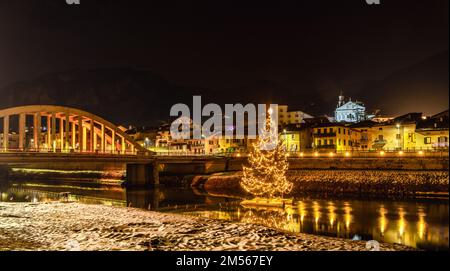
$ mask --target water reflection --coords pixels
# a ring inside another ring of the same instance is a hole
[[[34,202],[60,200],[62,192],[70,192],[69,200],[87,203],[123,206],[128,206],[165,212],[175,212],[188,215],[258,224],[286,231],[308,233],[352,239],[356,236],[364,240],[376,240],[392,243],[397,243],[428,250],[448,250],[449,224],[448,220],[449,212],[447,200],[426,200],[404,201],[376,200],[331,200],[300,198],[294,204],[285,208],[244,207],[240,205],[237,199],[211,196],[201,191],[181,188],[157,188],[150,190],[125,190],[114,186],[108,187],[100,185],[66,185],[61,188],[60,184],[44,185],[23,183],[0,189],[0,201],[21,201]]]
[[[360,238],[364,240],[377,240],[392,243],[397,243],[428,250],[448,250],[448,237],[449,233],[448,218],[448,202],[432,203],[425,202],[418,205],[413,202],[390,202],[386,203],[358,201],[338,201],[300,200],[295,205],[285,208],[272,208],[240,206],[232,206],[213,211],[203,210],[182,212],[189,215],[218,219],[231,220],[262,225],[287,231],[309,233],[346,238]],[[433,225],[432,229],[427,225]],[[238,214],[233,217],[233,213]]]

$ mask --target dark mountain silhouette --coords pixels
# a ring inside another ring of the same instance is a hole
[[[448,109],[449,105],[449,62],[448,64],[449,55],[448,51],[435,55],[425,60],[396,72],[381,81],[368,83],[366,88],[361,90],[360,97],[367,97],[365,101],[370,108],[374,108],[381,109],[383,115],[399,115],[411,112],[422,112],[429,115]]]
[[[172,104],[183,102],[192,107],[192,95],[202,95],[202,104],[213,102],[223,106],[224,103],[276,103],[289,105],[291,109],[302,110],[312,115],[333,114],[335,107],[335,101],[324,101],[316,87],[305,78],[303,86],[294,89],[272,81],[260,80],[244,86],[225,89],[203,89],[199,87],[176,85],[161,77],[149,72],[126,68],[104,68],[106,69],[75,70],[49,74],[32,80],[15,83],[0,90],[0,108],[24,105],[37,104],[65,105],[89,111],[117,124],[155,125],[170,118],[169,114]],[[360,92],[351,95],[365,103],[369,111],[380,108],[382,115],[400,115],[410,112],[423,112],[427,114],[434,114],[448,109],[448,90],[449,86],[448,73],[448,51],[398,71],[382,81],[368,82]]]
[[[137,124],[141,125],[158,123],[158,121],[168,119],[170,107],[175,103],[188,99],[192,100],[190,89],[172,84],[160,77],[147,72],[124,68],[116,68],[112,69],[78,70],[50,74],[28,81],[16,83],[0,90],[3,98],[0,102],[0,108],[5,108],[15,106],[35,104],[45,104],[69,106],[85,110],[104,117],[109,120],[119,124]],[[137,119],[140,123],[134,123]]]

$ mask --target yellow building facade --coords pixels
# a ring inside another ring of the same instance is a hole
[[[361,137],[361,133],[360,130],[354,129],[349,127],[342,124],[334,123],[330,123],[313,128],[313,135],[314,141],[313,148],[318,151],[334,151],[338,152],[359,150],[361,149],[359,141]]]

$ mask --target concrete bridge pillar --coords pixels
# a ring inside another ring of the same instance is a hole
[[[123,137],[121,137],[121,153],[124,154],[125,154],[126,150],[125,142],[125,138]]]
[[[40,141],[41,123],[41,115],[38,111],[38,113],[35,113],[33,117],[33,132],[34,148],[37,150],[39,150],[41,146],[40,145]]]
[[[83,121],[81,116],[78,116],[78,148],[80,152],[83,151],[84,142],[83,141],[83,130],[84,132],[83,125]]]
[[[71,141],[72,149],[75,149],[76,145],[76,125],[74,120],[71,124]]]
[[[4,115],[3,124],[3,147],[5,151],[8,150],[9,146],[9,115],[5,116]]]
[[[126,169],[126,173],[127,187],[144,187],[159,186],[159,177],[158,164],[155,162],[151,163],[139,163],[127,164]]]
[[[101,124],[101,145],[100,143],[101,152],[104,153],[105,151],[105,128],[103,124]]]
[[[26,116],[23,112],[22,114],[19,114],[19,150],[24,150],[25,146],[25,124]]]
[[[65,124],[64,141],[64,149],[69,150],[71,146],[70,141],[69,135],[70,127],[70,121],[69,114],[67,111],[65,114]]]
[[[95,147],[94,143],[95,144],[94,140],[95,138],[95,134],[94,129],[95,129],[94,125],[94,121],[92,118],[90,121],[90,129],[89,136],[90,134],[89,146],[89,150],[90,152],[94,152],[95,151]]]
[[[56,150],[56,131],[56,114],[54,111],[51,116],[51,141],[50,139],[51,148],[53,151],[54,153]]]
[[[115,136],[115,132],[114,130],[110,130],[112,131],[111,142],[111,151],[112,153],[116,153],[116,147]]]
[[[59,144],[58,148],[62,150],[64,149],[64,119],[65,118],[61,117],[59,119],[59,134],[60,132],[59,137]]]
[[[82,133],[81,140],[82,144],[81,145],[81,149],[83,152],[87,150],[87,128],[83,126],[82,129]]]

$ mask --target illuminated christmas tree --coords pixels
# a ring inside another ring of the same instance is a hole
[[[292,189],[292,183],[287,180],[286,175],[288,168],[287,155],[284,147],[278,137],[276,125],[270,116],[273,112],[269,108],[265,129],[263,129],[258,138],[257,142],[253,144],[253,147],[248,159],[249,166],[243,166],[243,177],[241,181],[241,185],[244,190],[257,197],[271,198],[288,194]]]

